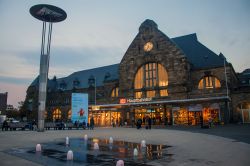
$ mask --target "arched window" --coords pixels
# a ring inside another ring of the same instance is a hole
[[[72,110],[69,110],[68,112],[67,119],[71,119],[72,115]]]
[[[200,80],[198,85],[198,89],[208,89],[219,88],[221,87],[221,83],[220,82],[216,77],[212,76],[206,76],[204,77]]]
[[[119,88],[117,87],[113,89],[111,93],[111,97],[118,97],[119,93]]]
[[[61,110],[57,108],[57,109],[53,111],[53,120],[61,119],[62,114],[61,116]]]
[[[238,104],[237,107],[238,121],[244,123],[250,123],[250,102],[242,102]]]
[[[135,91],[135,98],[141,98],[142,96],[142,88],[144,88],[147,90],[146,93],[146,97],[155,97],[155,87],[160,87],[160,96],[168,96],[167,88],[168,84],[168,75],[166,70],[161,64],[155,63],[149,63],[140,67],[137,72],[135,76],[134,87]]]

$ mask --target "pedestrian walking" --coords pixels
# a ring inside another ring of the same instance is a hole
[[[211,129],[212,125],[213,120],[211,116],[208,121],[209,125],[209,129],[210,127]]]
[[[90,129],[93,130],[94,128],[94,121],[93,117],[91,117],[90,122]]]
[[[148,117],[148,129],[152,129],[151,128],[152,121],[150,117]]]
[[[140,117],[137,121],[136,125],[138,130],[139,128],[140,130],[142,123],[142,119]]]

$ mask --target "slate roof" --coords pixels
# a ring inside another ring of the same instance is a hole
[[[222,54],[219,56],[202,44],[197,40],[197,37],[195,33],[193,34],[191,34],[174,38],[172,38],[172,40],[179,48],[183,50],[183,51],[187,57],[188,61],[192,64],[192,69],[203,69],[217,67],[224,66],[224,57]]]
[[[66,77],[58,78],[55,83],[55,81],[52,79],[48,80],[48,88],[52,88],[52,89],[56,88],[60,89],[59,88],[66,90],[70,90],[73,89],[74,85],[74,81],[78,81],[80,83],[76,86],[81,88],[85,88],[89,87],[89,79],[93,79],[94,81],[96,78],[96,86],[102,86],[104,81],[106,81],[106,82],[118,79],[118,70],[119,64],[115,64],[113,65],[112,65],[101,67],[75,72],[70,75]],[[38,77],[32,82],[31,86],[38,86]],[[61,85],[64,84],[65,82],[65,87],[62,88]]]
[[[239,79],[240,86],[250,86],[250,69],[246,69],[241,73],[239,73],[237,74]]]
[[[206,47],[198,41],[195,33],[191,34],[174,38],[170,39],[181,49],[182,49],[188,60],[192,65],[192,69],[203,69],[223,66],[224,64],[223,58],[224,58],[223,54],[218,55]],[[92,78],[92,79],[96,78],[97,86],[102,86],[105,78],[105,81],[118,80],[119,78],[118,72],[119,64],[115,64],[107,66],[101,67],[75,72],[67,77],[59,78],[56,82],[52,79],[48,81],[48,88],[60,88],[61,84],[65,83],[66,86],[62,89],[68,90],[73,89],[74,85],[74,81],[79,81],[78,87],[85,88],[89,87],[89,79]],[[31,86],[38,85],[38,77],[32,82]]]

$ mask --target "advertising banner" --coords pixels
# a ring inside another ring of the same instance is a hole
[[[87,125],[88,119],[88,94],[80,93],[72,93],[72,106],[71,104],[72,115],[71,119],[73,123],[78,122],[83,123],[81,122],[85,122]]]

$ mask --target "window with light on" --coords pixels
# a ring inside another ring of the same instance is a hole
[[[168,75],[166,70],[161,64],[157,63],[147,63],[139,68],[135,76],[134,87],[135,91],[135,98],[141,98],[142,96],[142,89],[145,88],[146,90],[146,97],[155,97],[156,93],[155,88],[158,87],[160,88],[160,96],[168,96],[167,85],[168,87]]]
[[[220,83],[219,79],[215,78],[217,77],[211,76],[206,76],[204,77],[200,80],[198,85],[198,89],[210,89],[219,88],[221,87],[221,83]]]

